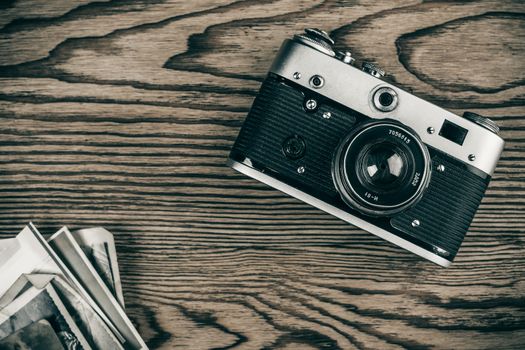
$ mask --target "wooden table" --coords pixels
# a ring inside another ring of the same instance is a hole
[[[151,348],[174,349],[392,349],[401,348],[500,349],[525,348],[525,107],[525,4],[521,1],[450,2],[390,1],[140,1],[68,0],[58,1],[4,0],[0,5],[0,194],[0,232],[4,238],[16,234],[30,219],[47,234],[65,225],[75,228],[101,225],[115,233],[127,310]],[[388,72],[388,80],[460,115],[466,109],[489,116],[499,123],[506,147],[489,189],[453,266],[446,270],[225,167],[228,152],[281,41],[306,27],[319,27],[330,31],[340,49],[349,47],[357,59],[375,62]]]

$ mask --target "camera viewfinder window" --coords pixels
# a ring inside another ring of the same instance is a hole
[[[440,130],[439,135],[457,144],[462,145],[468,132],[468,130],[453,123],[447,120],[445,120]]]

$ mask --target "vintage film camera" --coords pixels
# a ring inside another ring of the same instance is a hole
[[[483,196],[505,143],[498,135],[499,128],[493,121],[468,111],[460,117],[382,80],[384,72],[372,64],[364,63],[361,69],[356,68],[350,53],[335,52],[329,34],[317,29],[306,29],[304,34],[285,40],[253,104],[230,154],[229,165],[239,171],[442,266],[449,266],[457,253]]]

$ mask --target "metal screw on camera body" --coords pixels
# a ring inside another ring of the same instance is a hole
[[[428,127],[427,130],[427,131],[429,134],[433,134],[435,131],[436,130],[432,127]]]
[[[306,109],[312,111],[316,109],[317,107],[317,101],[313,99],[310,99],[306,101],[305,105]]]
[[[331,116],[331,112],[324,112],[322,116],[323,116],[324,119],[330,119],[332,115]]]
[[[439,164],[437,167],[437,171],[440,172],[444,172],[445,170],[445,166],[443,164]]]
[[[476,158],[477,157],[473,154],[470,154],[468,157],[469,161],[474,161]]]
[[[300,72],[296,72],[293,74],[293,78],[297,80],[301,78],[301,74]]]
[[[419,227],[420,225],[420,221],[416,219],[412,221],[411,225],[414,227]]]
[[[301,166],[297,168],[297,172],[300,174],[303,174],[305,171],[305,167],[303,166]]]

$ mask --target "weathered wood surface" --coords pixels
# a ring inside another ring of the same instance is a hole
[[[405,348],[502,349],[525,348],[525,73],[525,6],[522,1],[429,2],[409,1],[129,1],[55,1],[6,0],[0,3],[0,234],[6,238],[16,233],[31,219],[46,233],[66,224],[73,228],[102,225],[115,233],[128,311],[151,348],[226,349],[392,349]],[[390,81],[460,114],[465,108],[491,117],[499,123],[507,145],[489,189],[453,267],[441,269],[322,212],[230,170],[224,161],[281,40],[311,25],[329,30],[341,48],[350,47],[358,59],[375,61],[390,73]]]

